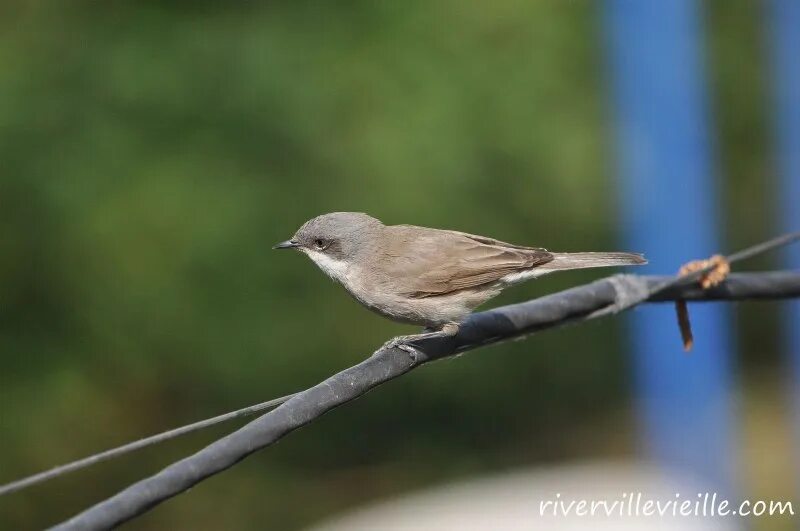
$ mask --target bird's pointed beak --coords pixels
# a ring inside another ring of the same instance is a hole
[[[299,243],[293,240],[286,240],[288,241],[281,242],[273,246],[272,249],[284,249],[295,248],[299,246]]]

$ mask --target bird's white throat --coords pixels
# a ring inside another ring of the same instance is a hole
[[[302,249],[319,268],[329,276],[335,280],[343,283],[347,280],[348,266],[345,261],[335,259],[321,252],[309,249]]]

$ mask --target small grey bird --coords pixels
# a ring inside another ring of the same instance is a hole
[[[407,343],[422,339],[455,335],[461,322],[476,307],[497,295],[508,286],[555,271],[606,266],[639,265],[647,263],[641,254],[621,252],[554,253],[542,248],[514,245],[490,238],[461,232],[408,225],[387,225],[364,213],[337,212],[320,215],[306,222],[291,239],[275,245],[274,249],[294,248],[304,253],[321,269],[346,289],[360,303],[381,315],[400,322],[421,325],[427,328],[425,333],[398,337],[386,344],[412,351]]]

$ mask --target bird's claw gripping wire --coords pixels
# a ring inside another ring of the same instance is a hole
[[[708,270],[700,276],[698,282],[703,289],[708,289],[716,286],[723,282],[731,270],[729,261],[723,255],[714,255],[708,259],[691,261],[685,264],[679,269],[678,276],[683,277],[699,271]],[[677,300],[675,305],[678,323],[682,338],[684,350],[687,352],[691,350],[693,345],[693,337],[689,313],[687,304],[685,300]]]
[[[398,336],[384,343],[375,353],[385,350],[398,349],[408,354],[413,362],[416,363],[420,357],[420,353],[415,347],[408,343],[409,339],[414,339],[414,336]]]

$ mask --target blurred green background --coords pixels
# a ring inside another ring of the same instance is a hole
[[[0,483],[152,433],[307,387],[363,358],[390,336],[414,331],[364,311],[304,258],[269,250],[311,216],[337,210],[363,210],[389,223],[410,223],[456,229],[559,250],[606,250],[619,248],[607,89],[598,4],[589,1],[407,2],[67,2],[4,0],[0,13]],[[492,348],[426,367],[346,406],[128,525],[132,529],[296,529],[359,503],[423,486],[524,465],[635,453],[635,441],[623,319],[608,319]],[[727,251],[773,234],[771,173],[762,27],[758,2],[706,2],[708,78],[716,125]],[[0,529],[25,529],[53,524],[231,430],[228,424],[0,499]],[[773,305],[743,306],[737,317],[745,417],[759,420],[744,450],[758,456],[778,421],[781,397],[771,381],[778,362]],[[555,276],[508,291],[496,304],[523,300],[603,276],[590,271]],[[780,493],[792,483],[779,458],[774,467],[745,472],[755,492]],[[757,479],[778,470],[766,486]]]

